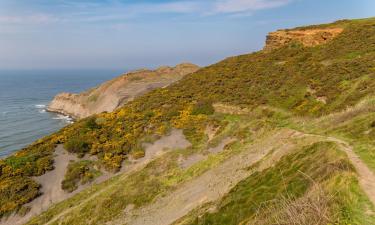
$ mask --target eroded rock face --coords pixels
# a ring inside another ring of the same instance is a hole
[[[139,96],[157,88],[168,86],[168,85],[179,80],[186,75],[196,71],[200,68],[193,64],[185,63],[172,67],[163,66],[155,70],[149,70],[143,69],[127,73],[104,83],[96,88],[88,90],[79,94],[65,93],[61,93],[56,96],[48,106],[48,111],[56,112],[71,116],[76,119],[87,117],[94,114],[103,112],[105,111],[110,112]]]
[[[281,30],[274,32],[269,33],[266,40],[266,45],[264,48],[264,50],[268,51],[279,48],[292,42],[295,41],[302,43],[305,46],[310,47],[326,43],[333,39],[344,30],[341,28],[326,28],[324,29],[315,29],[293,30]]]

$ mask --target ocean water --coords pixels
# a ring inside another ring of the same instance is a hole
[[[48,112],[44,109],[57,93],[63,92],[72,92],[76,93],[95,86],[120,74],[123,71],[106,71],[102,70],[98,71],[89,71],[85,70],[75,71],[0,71],[0,159],[16,151],[21,149],[34,141],[42,137],[52,133],[72,122],[70,118],[57,114]]]

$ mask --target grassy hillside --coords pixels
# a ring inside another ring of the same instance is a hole
[[[149,176],[156,171],[144,169],[129,180],[117,178],[97,186],[62,203],[34,220],[36,224],[45,222],[63,209],[68,208],[89,195],[113,182],[114,187],[121,187],[121,193],[115,188],[103,197],[103,211],[99,215],[86,204],[80,211],[72,212],[70,224],[83,224],[73,213],[86,211],[94,224],[110,220],[118,215],[131,202],[138,207],[148,203],[161,194],[217,165],[232,154],[243,149],[245,144],[264,132],[283,127],[287,127],[310,133],[340,136],[353,143],[355,150],[371,168],[375,168],[373,124],[371,108],[346,116],[335,114],[356,105],[364,99],[372,97],[375,93],[375,19],[360,20],[342,21],[318,27],[341,27],[345,30],[331,42],[313,47],[305,47],[297,42],[269,52],[258,52],[229,58],[187,76],[177,83],[164,89],[158,89],[138,98],[125,106],[111,113],[103,113],[77,122],[46,138],[42,139],[12,156],[0,161],[0,217],[15,211],[25,212],[23,205],[38,196],[40,187],[31,177],[40,175],[53,168],[53,154],[55,145],[64,144],[65,149],[81,157],[87,154],[97,156],[100,165],[111,171],[119,170],[122,162],[130,157],[137,158],[145,155],[142,143],[165,135],[173,128],[182,129],[188,140],[192,143],[191,152],[203,151],[209,144],[205,130],[208,125],[219,127],[221,132],[228,132],[244,141],[226,156],[217,156],[188,171],[176,171],[173,156],[159,173]],[[268,200],[296,202],[302,196],[318,194],[309,180],[297,171],[306,172],[329,197],[333,186],[343,184],[341,197],[329,199],[327,216],[330,222],[341,221],[356,224],[372,219],[356,210],[370,205],[358,187],[355,173],[345,158],[331,144],[320,143],[286,157],[276,165],[260,173],[254,174],[236,186],[218,205],[218,214],[203,214],[202,220],[192,219],[192,223],[218,223],[252,221],[265,221],[267,214],[257,214],[256,207]],[[247,109],[251,113],[242,119],[214,112],[213,102]],[[285,172],[291,184],[285,188],[277,191],[278,195],[270,195],[283,181],[274,174],[281,170]],[[257,191],[247,193],[244,187],[257,188],[263,181],[270,189],[260,196]],[[238,130],[229,126],[239,120],[250,125],[246,128]],[[285,218],[285,210],[272,205],[266,206],[275,208],[278,217]],[[247,206],[248,210],[233,218],[237,208]],[[287,161],[294,163],[296,167],[286,168]],[[325,163],[318,163],[316,159],[320,154]],[[319,177],[314,170],[323,171],[324,176]],[[337,157],[341,160],[339,166],[329,167],[336,164]],[[369,132],[363,137],[359,132]],[[296,29],[311,29],[316,26]],[[272,216],[267,223],[272,223]],[[238,196],[244,196],[237,201]]]
[[[364,214],[370,204],[362,194],[356,180],[354,171],[344,153],[340,151],[334,143],[328,142],[318,142],[302,148],[283,158],[274,166],[263,171],[254,173],[235,187],[220,201],[211,205],[207,205],[191,213],[176,224],[298,224],[375,224],[375,218]],[[205,212],[207,207],[215,208],[209,212]]]
[[[267,147],[266,142],[275,149],[259,163],[255,164],[247,169],[251,175],[237,185],[220,201],[207,204],[193,211],[175,224],[290,224],[298,220],[303,224],[311,224],[312,218],[319,218],[319,224],[371,224],[375,222],[375,218],[372,213],[375,209],[359,186],[356,172],[344,153],[337,144],[320,138],[306,139],[298,139],[294,146],[278,161],[273,160],[269,161],[272,155],[282,151],[283,146],[289,146],[288,141],[276,137],[274,132],[285,133],[282,129],[287,128],[301,129],[297,119],[280,112],[260,110],[250,115],[237,116],[215,113],[215,117],[223,121],[224,127],[208,145],[205,139],[197,148],[175,150],[157,159],[141,170],[131,174],[120,175],[102,184],[94,186],[70,199],[55,205],[39,216],[31,220],[29,224],[42,224],[53,219],[54,223],[73,224],[87,224],[87,218],[90,218],[90,224],[102,224],[115,220],[112,224],[121,224],[123,214],[131,204],[136,210],[153,203],[156,199],[169,194],[180,187],[208,171],[218,167],[224,161],[245,151],[256,151],[256,142],[260,142],[260,152]],[[209,147],[229,136],[238,138],[236,142],[226,147],[224,151],[218,154],[214,154],[186,169],[179,167],[178,160],[180,155],[190,156],[198,153],[202,153]],[[263,160],[267,166],[274,161],[278,163],[270,167],[263,165]],[[163,211],[166,215],[169,211]]]

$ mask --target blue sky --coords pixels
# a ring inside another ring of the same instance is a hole
[[[229,56],[251,52],[262,48],[267,33],[276,29],[293,27],[301,25],[329,22],[346,18],[359,18],[375,16],[375,0],[369,0],[178,0],[38,0],[0,0],[0,69],[132,69],[142,67],[152,68],[161,65],[171,65],[187,61],[202,65],[208,65]]]

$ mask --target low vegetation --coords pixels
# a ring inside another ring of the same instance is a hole
[[[123,107],[111,113],[103,113],[81,120],[31,145],[12,156],[0,161],[0,191],[1,195],[0,216],[22,209],[23,205],[38,196],[40,187],[32,178],[53,169],[53,154],[56,144],[62,144],[70,152],[82,157],[87,154],[97,156],[99,165],[110,171],[118,171],[124,161],[131,156],[135,158],[144,156],[143,142],[147,137],[165,135],[173,128],[182,129],[186,137],[194,145],[189,149],[193,152],[203,148],[207,140],[205,131],[208,124],[215,125],[233,124],[231,120],[239,120],[235,115],[226,117],[213,112],[215,103],[234,106],[244,112],[258,112],[247,116],[259,116],[258,120],[254,120],[251,129],[236,130],[235,136],[250,142],[252,137],[272,126],[289,126],[325,134],[336,134],[350,139],[355,145],[356,150],[367,163],[374,168],[372,123],[375,119],[370,113],[364,118],[348,118],[333,126],[321,126],[313,121],[354,106],[366,97],[374,95],[375,85],[375,19],[343,21],[323,26],[332,27],[343,27],[344,31],[332,41],[324,45],[309,47],[294,43],[270,52],[258,52],[229,58],[200,70],[165,88],[157,89],[137,98]],[[289,157],[296,160],[293,169],[287,169],[285,159],[276,167],[255,175],[242,183],[221,203],[219,208],[223,213],[214,217],[208,214],[193,223],[202,223],[216,221],[223,224],[227,221],[240,222],[248,219],[263,221],[266,215],[258,215],[255,219],[256,209],[262,202],[274,199],[295,202],[314,186],[309,179],[296,171],[299,170],[311,177],[330,196],[328,185],[343,182],[343,197],[348,193],[344,185],[358,190],[354,173],[346,161],[330,144],[323,143],[306,150],[311,156],[301,152]],[[92,201],[92,208],[86,208],[77,213],[87,212],[90,216],[95,215],[96,204],[101,204],[103,210],[95,221],[103,221],[115,215],[115,211],[124,209],[130,203],[138,206],[146,203],[175,184],[203,172],[203,166],[190,174],[178,174],[185,179],[179,180],[172,176],[167,179],[159,174],[160,171],[142,171],[121,188],[115,185],[112,191],[105,194],[100,203]],[[90,165],[72,164],[63,186],[68,190],[74,190],[78,182],[85,180],[93,174]],[[354,223],[360,221],[352,207],[335,199],[333,205],[338,209],[329,215],[329,222],[347,221]],[[291,183],[283,189],[282,181],[275,168],[284,171]],[[249,206],[235,218],[230,216],[236,208],[247,202]],[[160,164],[161,173],[177,165],[171,164]],[[270,189],[263,193],[265,186],[257,186],[253,180],[260,180],[263,184],[268,184]],[[324,155],[322,163],[317,164],[311,159],[322,160],[317,157],[318,152]],[[236,206],[233,200],[238,193],[244,194]],[[221,161],[214,157],[205,169]],[[258,191],[247,191],[246,187],[259,187]],[[220,126],[219,133],[227,130],[228,126]],[[335,161],[331,156],[336,155],[342,161]],[[279,215],[284,218],[283,209],[279,209]],[[319,177],[315,172],[320,170],[323,175]],[[46,221],[52,214],[48,214],[42,221]],[[83,196],[83,194],[74,197],[72,201]],[[257,205],[252,205],[250,201],[256,200]],[[308,165],[301,165],[298,161],[303,161]],[[361,132],[370,132],[362,137]],[[59,205],[53,210],[63,206]]]
[[[334,143],[326,142],[319,142],[303,148],[283,158],[274,166],[264,171],[256,172],[233,188],[220,202],[207,205],[191,213],[176,224],[292,224],[371,224],[375,223],[375,217],[364,213],[373,207],[360,190],[354,170],[345,155]]]
[[[47,137],[18,152],[14,155],[0,161],[0,217],[11,214],[13,211],[20,212],[24,211],[23,205],[29,202],[41,194],[39,191],[40,185],[30,177],[41,175],[47,171],[53,169],[53,163],[52,154],[54,150],[54,145],[49,143],[51,138]]]
[[[83,161],[79,161],[75,162],[75,161],[69,163],[65,176],[64,180],[62,182],[62,189],[68,192],[71,192],[77,189],[79,184],[83,185],[92,181],[97,177],[101,175],[101,172],[97,169],[95,169],[95,164],[93,161],[85,160],[81,160]]]

